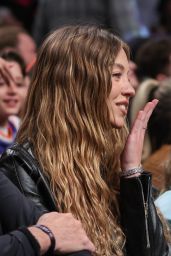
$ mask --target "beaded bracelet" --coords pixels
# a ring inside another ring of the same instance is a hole
[[[46,255],[54,255],[55,247],[56,243],[54,235],[50,229],[46,226],[38,224],[37,224],[33,227],[37,227],[38,228],[48,235],[50,239],[51,243],[51,244],[47,252],[46,251]]]
[[[141,166],[139,167],[135,167],[137,168],[130,169],[126,171],[122,171],[120,175],[122,177],[126,177],[131,176],[138,173],[139,174],[140,174],[144,171],[143,170]]]

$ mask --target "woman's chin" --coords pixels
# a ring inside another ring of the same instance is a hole
[[[111,120],[111,124],[113,128],[117,129],[121,129],[125,124],[125,118],[120,118],[116,119],[115,117],[115,120]]]

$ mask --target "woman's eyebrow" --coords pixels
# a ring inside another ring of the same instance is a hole
[[[121,69],[122,70],[124,70],[124,66],[122,64],[118,63],[114,63],[114,67],[117,67]]]

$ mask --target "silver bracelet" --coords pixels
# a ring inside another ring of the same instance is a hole
[[[126,177],[139,173],[137,174],[141,174],[143,171],[142,166],[138,167],[135,168],[131,169],[130,169],[126,171],[122,171],[120,175],[122,177]]]

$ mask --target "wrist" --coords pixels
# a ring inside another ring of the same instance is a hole
[[[39,229],[34,226],[30,227],[28,229],[35,238],[39,244],[40,248],[40,253],[41,255],[45,254],[48,250],[51,244],[51,242],[49,236]]]
[[[18,230],[19,231],[23,233],[27,238],[31,246],[35,253],[35,255],[40,255],[40,245],[36,237],[32,234],[31,230],[29,230],[29,228],[22,226],[23,227],[19,227]]]
[[[136,177],[140,176],[143,172],[143,170],[141,164],[140,166],[136,167],[126,170],[122,171],[120,175],[121,177],[128,178]]]
[[[48,255],[54,255],[56,244],[56,242],[55,237],[53,233],[47,226],[41,224],[37,224],[33,227],[37,228],[37,229],[42,231],[45,235],[49,237],[50,243],[50,245],[47,252]]]

